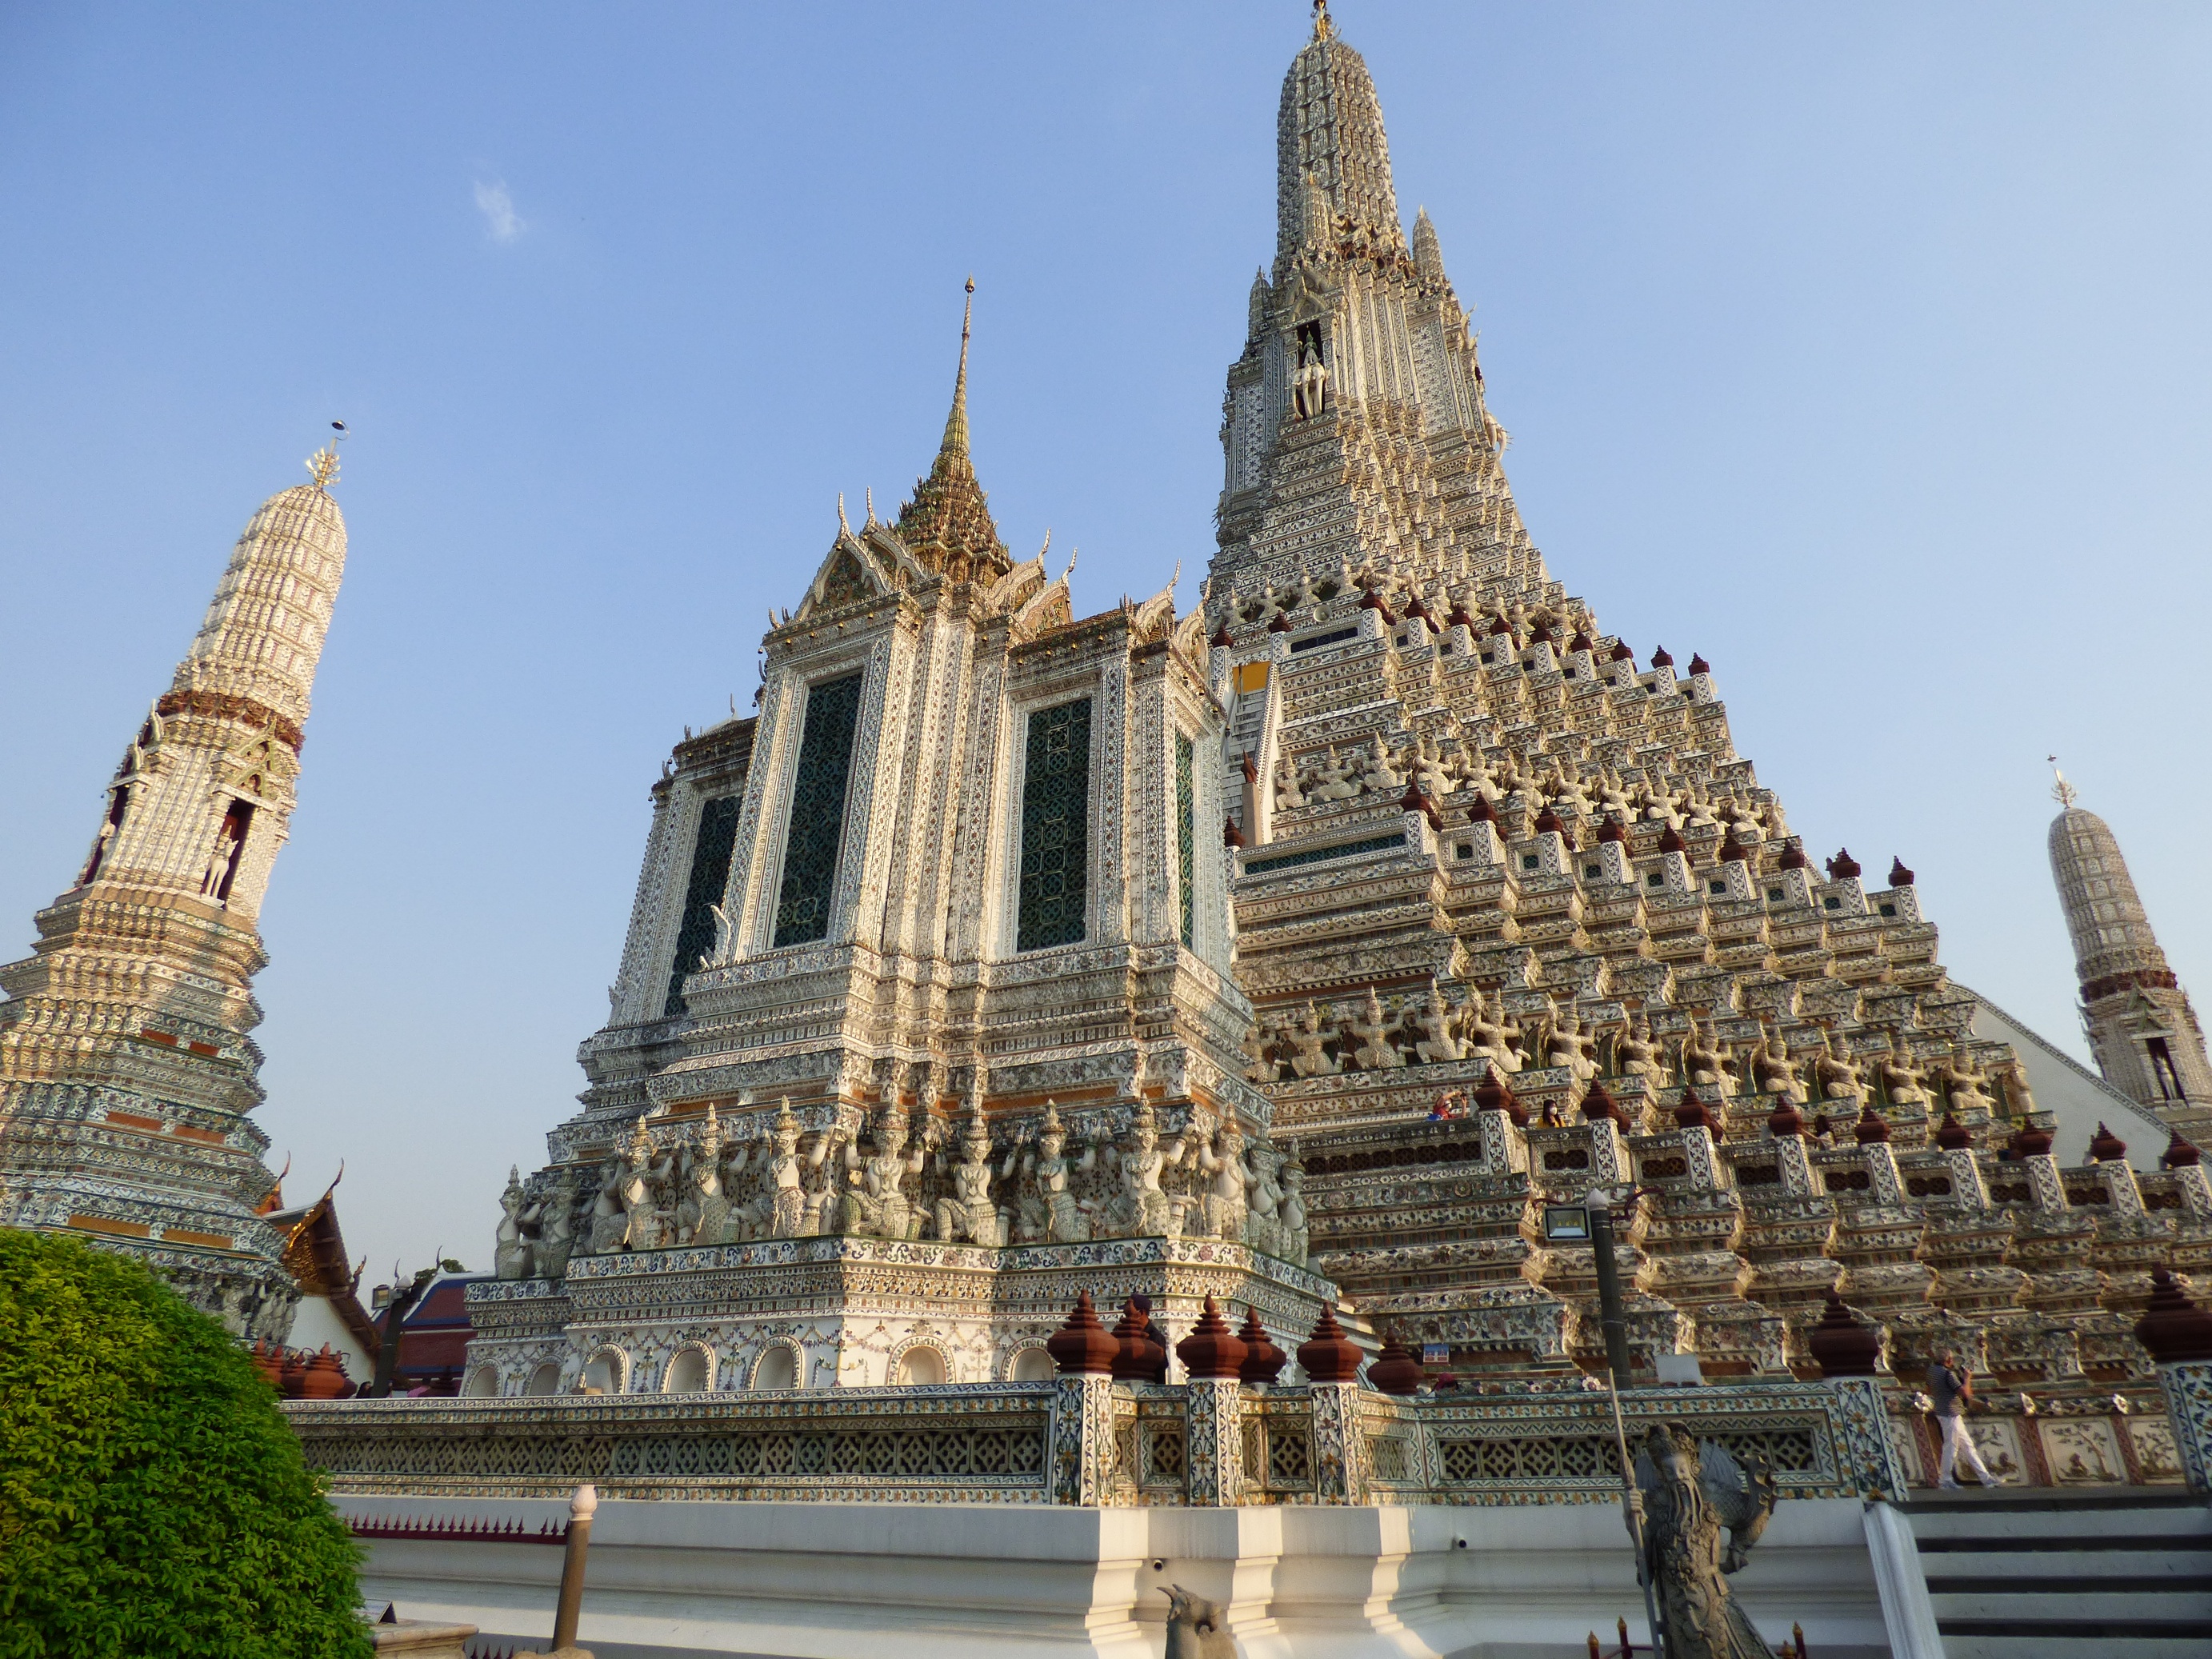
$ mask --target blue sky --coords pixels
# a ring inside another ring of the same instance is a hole
[[[1306,12],[1277,5],[0,8],[0,943],[13,956],[82,857],[119,749],[188,641],[239,527],[342,416],[351,556],[309,724],[303,799],[264,913],[264,1125],[301,1194],[349,1160],[341,1212],[374,1279],[439,1247],[484,1267],[506,1164],[533,1165],[581,1082],[573,1049],[605,1015],[659,758],[683,731],[748,705],[767,607],[791,604],[833,533],[837,491],[893,508],[933,451],[951,387],[963,278],[978,278],[971,413],[978,469],[1016,552],[1080,545],[1079,610],[1151,592],[1211,556],[1221,374],[1239,347],[1251,271],[1272,255],[1274,105]],[[2051,750],[2118,831],[2184,982],[2212,988],[2212,898],[2202,880],[2208,530],[2212,11],[2191,6],[1502,6],[1340,1],[1339,22],[1378,79],[1403,210],[1426,204],[1476,326],[1522,511],[1556,573],[1635,646],[1711,659],[1737,738],[1815,851],[1914,866],[1953,974],[2078,1052],[2069,951],[2043,849]]]

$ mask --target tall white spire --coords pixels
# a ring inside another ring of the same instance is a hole
[[[0,1223],[64,1230],[149,1256],[190,1299],[246,1335],[283,1337],[297,1291],[281,1262],[282,1240],[256,1212],[275,1182],[258,1157],[267,1142],[246,1115],[263,1097],[250,1031],[261,1019],[251,979],[265,963],[257,915],[294,806],[312,685],[345,562],[345,525],[333,498],[336,453],[325,448],[308,462],[313,480],[264,501],[234,548],[200,629],[108,784],[96,834],[71,885],[38,919],[38,950],[0,971]]]

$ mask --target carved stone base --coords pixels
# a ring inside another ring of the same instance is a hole
[[[1042,1346],[1082,1290],[1109,1316],[1132,1295],[1145,1294],[1171,1345],[1198,1319],[1208,1294],[1237,1321],[1253,1309],[1279,1343],[1294,1347],[1337,1291],[1320,1275],[1236,1244],[1195,1239],[1141,1238],[999,1249],[834,1237],[574,1259],[563,1281],[488,1281],[472,1285],[467,1393],[487,1395],[572,1392],[586,1386],[625,1394],[1048,1379],[1053,1373]]]

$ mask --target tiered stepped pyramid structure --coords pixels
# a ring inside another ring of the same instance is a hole
[[[331,492],[337,459],[329,448],[309,461],[314,480],[266,500],[240,535],[192,647],[131,741],[107,789],[98,831],[76,882],[36,918],[40,938],[32,956],[0,969],[0,1224],[69,1230],[149,1259],[190,1298],[244,1336],[281,1342],[289,1331],[300,1288],[283,1263],[286,1237],[264,1216],[277,1182],[261,1161],[268,1141],[246,1115],[264,1097],[256,1077],[262,1055],[247,1035],[262,1018],[251,980],[267,962],[256,922],[295,806],[311,689],[345,562],[345,524]]]
[[[1278,248],[1250,292],[1248,337],[1224,399],[1225,474],[1206,608],[1213,687],[1230,713],[1223,775],[1240,836],[1237,977],[1256,1010],[1248,1075],[1274,1103],[1274,1133],[1303,1159],[1316,1265],[1404,1341],[1443,1351],[1461,1379],[1534,1380],[1597,1361],[1591,1252],[1542,1243],[1540,1209],[1608,1182],[1649,1188],[1622,1246],[1638,1369],[1694,1352],[1709,1376],[1808,1371],[1804,1335],[1832,1289],[1884,1333],[1888,1364],[1910,1378],[1944,1344],[2013,1386],[2067,1389],[2150,1376],[2129,1328],[2159,1263],[2199,1273],[2212,1257],[2212,1190],[2181,1137],[2159,1171],[2130,1169],[2118,1136],[2100,1134],[2087,1167],[2060,1169],[2019,1055],[1972,1032],[1975,997],[1948,981],[1907,868],[1873,881],[1847,851],[1816,861],[1734,742],[1711,666],[1636,651],[1551,572],[1515,507],[1473,337],[1426,213],[1402,232],[1377,97],[1364,64],[1322,19],[1285,81],[1279,118]]]

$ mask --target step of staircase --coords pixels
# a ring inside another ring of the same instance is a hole
[[[2203,1659],[2212,1653],[2212,1510],[2202,1497],[2135,1488],[2044,1489],[1998,1488],[1918,1495],[1901,1510],[1911,1528],[1948,1659],[2087,1659],[2106,1651],[2134,1659]]]

